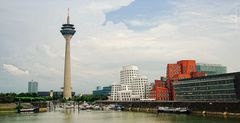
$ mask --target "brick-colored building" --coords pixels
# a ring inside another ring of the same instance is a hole
[[[196,61],[194,60],[180,60],[182,61],[178,61],[177,64],[180,65],[181,69],[181,74],[191,74],[192,72],[196,72]]]
[[[180,60],[182,61],[177,61],[177,63],[175,64],[168,64],[167,67],[167,86],[169,94],[169,98],[170,100],[174,100],[175,98],[174,94],[175,96],[174,90],[172,86],[172,83],[176,83],[178,80],[190,78],[194,78],[199,77],[207,75],[206,74],[202,72],[196,72],[196,61],[194,60]]]
[[[173,83],[177,83],[178,81],[179,80],[184,79],[201,77],[207,75],[203,72],[197,72],[196,69],[196,61],[194,60],[180,60],[182,61],[177,61],[177,63],[175,64],[167,64],[167,78],[163,80],[155,80],[154,86],[150,93],[150,98],[158,100],[175,100],[175,94],[173,86],[172,87]]]
[[[159,100],[163,100],[161,101],[165,100],[169,100],[169,95],[168,88],[166,88],[164,81],[160,80],[155,80],[153,89],[151,90],[150,97],[152,99]]]
[[[194,60],[180,60],[182,61],[178,61],[177,64],[168,64],[167,67],[167,80],[177,80],[182,79],[191,78],[192,73],[196,73],[193,75],[198,75],[196,71],[196,61]]]

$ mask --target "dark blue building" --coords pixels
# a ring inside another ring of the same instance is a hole
[[[109,96],[111,92],[112,86],[108,86],[101,88],[103,89],[99,88],[99,85],[96,90],[93,91],[93,96],[99,95],[104,96]]]

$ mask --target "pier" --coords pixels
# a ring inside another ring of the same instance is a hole
[[[240,116],[240,102],[192,102],[185,102],[169,101],[165,102],[159,101],[97,101],[97,104],[101,105],[116,104],[124,106],[126,111],[136,111],[149,112],[153,112],[157,113],[157,109],[159,106],[166,107],[176,107],[174,108],[181,107],[186,107],[190,109],[191,109],[192,113],[203,114],[221,115],[225,115]]]

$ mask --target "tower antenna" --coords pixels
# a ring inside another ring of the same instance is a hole
[[[70,20],[69,13],[69,9],[68,7],[68,11],[67,20],[67,24],[70,24]]]

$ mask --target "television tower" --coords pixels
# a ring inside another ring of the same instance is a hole
[[[72,98],[72,94],[71,79],[71,67],[70,50],[70,43],[71,39],[76,31],[75,30],[74,25],[72,24],[70,24],[69,9],[68,10],[67,23],[62,25],[60,32],[61,32],[66,41],[65,50],[65,58],[64,75],[64,81],[63,94],[63,98],[67,99],[71,99]]]

